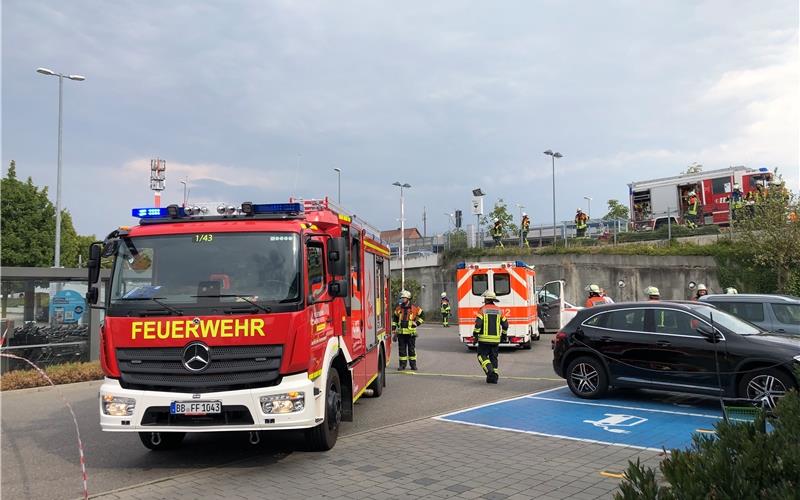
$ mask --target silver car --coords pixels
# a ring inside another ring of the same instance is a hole
[[[700,301],[708,303],[754,324],[770,332],[800,335],[800,298],[784,295],[758,294],[713,294],[700,297]]]

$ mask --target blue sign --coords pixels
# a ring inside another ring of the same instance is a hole
[[[639,392],[597,400],[588,400],[577,398],[565,387],[437,417],[441,420],[554,437],[606,444],[629,446],[659,451],[664,450],[689,448],[693,433],[713,431],[715,424],[723,418],[718,401],[711,399]]]
[[[51,300],[50,313],[50,321],[60,324],[72,324],[79,323],[86,307],[86,303],[83,295],[73,290],[61,290],[54,295]]]

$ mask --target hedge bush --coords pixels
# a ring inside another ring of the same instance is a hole
[[[696,434],[689,450],[674,450],[659,466],[663,479],[659,477],[654,469],[630,461],[619,491],[615,496],[615,500],[730,499],[792,499],[800,497],[800,400],[796,391],[792,391],[779,401],[773,418],[768,419],[774,428],[768,432],[761,430],[765,418],[763,414],[754,422],[719,422],[716,426],[716,436]]]
[[[63,384],[103,379],[103,373],[98,360],[94,362],[71,362],[49,366],[44,369],[45,373],[52,379],[54,384]],[[5,373],[0,376],[0,390],[4,391],[45,386],[50,384],[37,370],[16,370]]]

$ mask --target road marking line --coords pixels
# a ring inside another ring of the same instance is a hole
[[[606,470],[599,472],[599,475],[605,477],[609,478],[620,479],[624,478],[624,474],[618,472],[604,471]]]
[[[638,407],[618,405],[610,404],[594,403],[582,401],[573,401],[554,398],[538,397],[532,396],[525,396],[531,399],[556,402],[593,406],[631,410],[635,410],[662,413],[686,416],[702,417],[707,418],[720,419],[724,418],[722,416],[682,412],[667,410],[651,409]]]
[[[486,407],[498,404],[517,400],[540,394],[546,393],[565,388],[567,386],[560,386],[553,388],[544,390],[531,394],[519,396],[487,403],[480,405],[458,410],[441,415],[432,417],[433,419],[450,421],[445,418],[453,415]]]
[[[442,417],[434,417],[434,419],[460,424],[499,430],[521,433],[546,437],[550,437],[570,440],[589,443],[606,445],[651,451],[662,453],[663,449],[655,448],[604,441],[554,434],[523,430],[516,428],[510,428],[457,420],[449,418],[444,420]]]
[[[476,378],[481,379],[485,378],[485,375],[455,374],[433,373],[404,370],[400,371],[387,373],[389,374],[409,375],[414,376],[430,376],[445,377],[468,378]],[[548,381],[559,381],[564,380],[559,378],[537,377],[502,376],[502,379],[519,380]]]

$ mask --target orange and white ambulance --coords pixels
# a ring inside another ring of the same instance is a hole
[[[521,261],[507,261],[505,262],[489,262],[461,263],[457,265],[456,281],[457,285],[459,337],[470,348],[474,348],[477,344],[473,331],[476,316],[484,303],[482,295],[487,290],[494,292],[498,300],[497,305],[503,309],[509,323],[507,342],[500,345],[525,349],[531,349],[531,341],[539,341],[535,272],[534,268]]]

